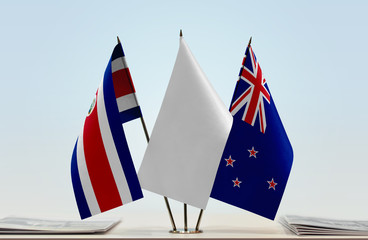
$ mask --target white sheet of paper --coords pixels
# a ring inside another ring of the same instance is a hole
[[[117,224],[121,220],[86,220],[82,221],[56,220],[44,219],[36,218],[14,217],[8,217],[0,219],[0,233],[33,233],[38,234],[43,233],[47,234],[52,233],[62,233],[66,234],[73,233],[92,233],[105,232],[110,229]]]
[[[331,219],[312,217],[299,216],[295,215],[287,215],[280,219],[281,224],[283,225],[291,231],[298,235],[359,235],[364,236],[368,235],[368,221],[362,221],[354,220],[356,221],[348,220],[341,220]]]

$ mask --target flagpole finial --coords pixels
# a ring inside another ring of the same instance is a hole
[[[248,44],[248,48],[251,44],[252,38],[251,36]]]
[[[119,37],[117,35],[117,40],[119,44],[121,43]]]
[[[183,37],[182,30],[181,28],[180,31],[180,37]]]

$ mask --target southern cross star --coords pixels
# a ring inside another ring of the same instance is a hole
[[[267,181],[269,184],[269,188],[267,189],[274,188],[272,189],[276,190],[275,187],[277,185],[276,181],[275,183],[273,177],[271,181]]]
[[[242,183],[242,181],[239,181],[237,177],[235,180],[231,180],[234,182],[234,186],[233,187],[237,186],[238,187],[240,188],[240,183]]]
[[[256,153],[257,155],[258,151],[254,150],[254,146],[253,145],[252,149],[248,150],[250,154],[249,157],[253,157],[252,156],[256,158]]]
[[[231,166],[233,167],[233,162],[237,161],[233,159],[232,159],[230,155],[229,158],[224,160],[227,162],[226,167],[230,165]]]

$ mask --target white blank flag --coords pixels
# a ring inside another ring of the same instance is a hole
[[[184,40],[180,37],[180,47],[168,87],[146,151],[138,174],[142,188],[199,208],[205,209],[210,195],[219,164],[232,124],[232,117],[201,69]]]

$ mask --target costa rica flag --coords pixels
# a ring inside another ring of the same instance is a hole
[[[82,219],[117,207],[139,199],[143,197],[142,192],[125,136],[122,123],[138,118],[142,116],[140,108],[135,95],[135,90],[125,58],[121,43],[119,42],[114,49],[111,57],[109,61],[103,78],[84,123],[83,128],[76,142],[73,153],[71,163],[71,175],[74,192],[80,215]]]

